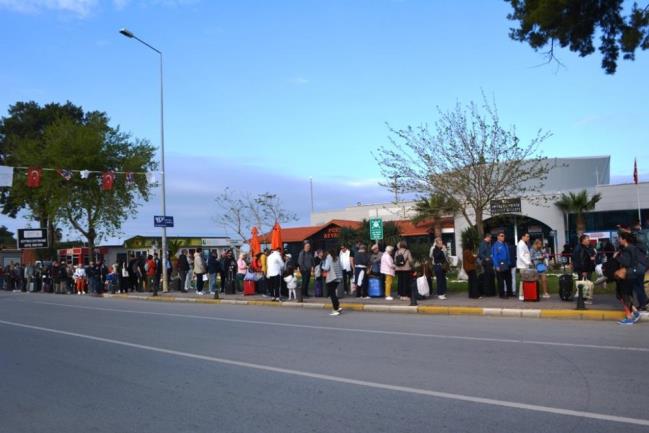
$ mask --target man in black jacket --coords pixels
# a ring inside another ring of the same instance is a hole
[[[186,281],[187,275],[189,271],[189,263],[187,257],[187,250],[183,249],[178,259],[177,263],[177,267],[180,283],[179,291],[184,292],[188,292],[185,288]]]
[[[215,299],[218,299],[217,278],[217,274],[220,273],[221,268],[221,264],[218,255],[217,250],[212,250],[208,258],[207,268],[209,279],[209,290],[211,294],[215,295]]]
[[[302,279],[301,286],[301,297],[309,297],[308,292],[310,281],[312,271],[315,266],[314,257],[311,251],[311,246],[309,242],[305,240],[304,244],[303,249],[299,254],[298,259],[298,265],[301,275]]]

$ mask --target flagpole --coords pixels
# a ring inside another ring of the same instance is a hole
[[[642,226],[641,211],[640,199],[639,188],[639,183],[636,183],[636,193],[637,197],[638,217],[638,221],[640,225],[641,226]]]

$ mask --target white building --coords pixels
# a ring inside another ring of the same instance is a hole
[[[533,238],[544,238],[556,250],[560,251],[564,244],[574,242],[576,236],[574,215],[566,216],[554,204],[560,197],[562,193],[587,191],[590,196],[599,192],[602,196],[594,211],[586,215],[586,230],[597,238],[613,237],[618,224],[635,225],[638,221],[638,200],[642,209],[641,222],[649,225],[649,183],[610,185],[610,156],[597,156],[595,157],[561,158],[549,159],[553,166],[539,194],[534,196],[520,197],[520,210],[512,211],[499,215],[491,215],[488,210],[484,217],[486,230],[495,231],[504,230],[510,242],[524,232],[529,232]],[[311,224],[316,225],[333,219],[358,220],[381,217],[385,220],[398,220],[413,217],[413,201],[397,203],[361,204],[338,210],[311,213]],[[447,233],[454,233],[455,245],[460,245],[461,234],[469,225],[463,215],[459,214],[454,217],[454,227],[443,229]]]

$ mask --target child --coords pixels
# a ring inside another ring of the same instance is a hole
[[[288,291],[288,298],[290,302],[291,298],[294,300],[296,299],[296,294],[297,280],[293,273],[292,269],[288,269],[284,277],[284,281],[286,284]]]
[[[118,268],[117,264],[115,264],[111,267],[111,271],[106,277],[106,291],[111,290],[109,291],[114,295],[118,287],[118,277],[117,268]]]

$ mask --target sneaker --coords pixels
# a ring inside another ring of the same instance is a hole
[[[637,311],[636,310],[633,314],[633,319],[632,317],[633,323],[636,323],[641,320],[640,319],[641,317],[639,312]]]
[[[342,308],[339,307],[336,311],[339,311],[337,312],[342,313],[343,309],[342,311]]]
[[[333,311],[328,315],[333,316],[337,316],[341,314],[339,311]]]
[[[549,299],[551,297],[550,294],[546,294],[548,293],[542,295],[544,296],[541,296],[545,299]]]
[[[439,295],[437,298],[440,300],[447,300],[447,299],[446,295]]]
[[[201,291],[197,291],[196,293],[197,295],[201,295],[201,297],[204,293]]]
[[[384,299],[387,301],[392,301],[393,299],[393,297],[389,296]]]
[[[635,323],[633,318],[626,318],[624,319],[617,322],[617,323],[621,325],[632,325]]]

